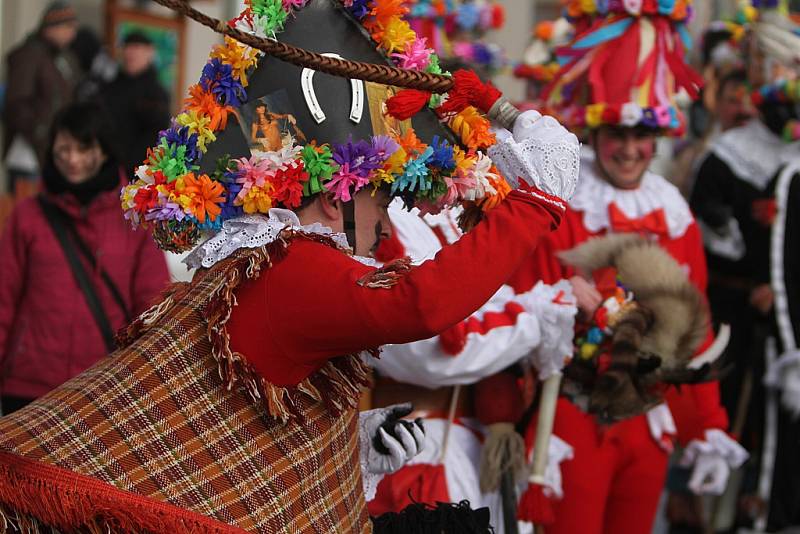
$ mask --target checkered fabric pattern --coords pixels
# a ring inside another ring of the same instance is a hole
[[[171,305],[159,310],[159,320],[152,322],[134,342],[28,407],[0,421],[0,451],[85,475],[128,492],[176,506],[253,533],[363,533],[371,530],[364,502],[358,452],[357,410],[349,408],[339,417],[332,415],[324,403],[308,398],[301,399],[302,422],[282,423],[266,414],[263,407],[253,402],[240,390],[227,391],[211,353],[207,322],[203,315],[204,304],[224,283],[232,262],[226,260],[196,278],[191,285],[176,292]],[[250,251],[238,251],[239,258]],[[9,502],[0,503],[8,511]]]

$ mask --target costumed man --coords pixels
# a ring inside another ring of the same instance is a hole
[[[559,68],[555,55],[555,50],[559,47],[567,44],[573,36],[573,27],[566,18],[562,17],[553,21],[547,20],[537,23],[533,31],[533,39],[524,52],[521,62],[513,68],[514,77],[527,81],[525,103],[517,105],[522,109],[526,108],[541,109],[542,104],[540,97],[542,89],[552,81]]]
[[[542,283],[522,294],[515,290],[516,277],[511,277],[475,314],[435,337],[404,345],[387,345],[373,365],[379,374],[372,396],[373,405],[388,406],[400,399],[412,400],[417,415],[425,418],[426,449],[396,473],[386,476],[378,486],[376,498],[368,503],[372,516],[402,510],[412,502],[435,503],[467,500],[475,506],[480,503],[491,509],[491,522],[497,532],[505,532],[501,498],[496,492],[483,493],[481,486],[481,457],[488,434],[500,432],[480,422],[499,410],[510,409],[519,415],[525,404],[521,395],[506,399],[502,406],[496,406],[497,397],[488,398],[481,390],[476,396],[475,385],[519,361],[528,375],[535,368],[542,379],[561,369],[572,348],[571,342],[576,308],[570,283],[563,281],[551,287]],[[448,244],[456,242],[461,236],[457,219],[462,210],[454,209],[425,215],[404,210],[396,200],[388,209],[394,230],[391,238],[398,242],[390,248],[385,242],[378,252],[388,252],[387,260],[407,253],[415,264],[434,258]],[[551,441],[551,461],[568,454],[569,447],[556,440]],[[502,385],[517,390],[516,377],[504,377]],[[492,385],[481,384],[478,388],[497,387],[497,378]],[[496,477],[500,478],[499,467],[495,465]],[[525,265],[519,270],[528,271],[530,267]]]
[[[385,410],[359,419],[356,409],[367,369],[361,355],[388,343],[405,343],[431,337],[465,318],[491,297],[561,218],[577,178],[577,159],[540,177],[535,166],[505,182],[483,151],[466,152],[448,141],[449,134],[431,111],[415,115],[399,135],[383,134],[381,89],[285,63],[229,39],[214,50],[183,108],[121,195],[126,217],[136,224],[148,223],[158,244],[166,250],[193,250],[186,261],[199,269],[191,283],[173,286],[164,299],[134,321],[120,337],[120,348],[104,361],[14,415],[0,419],[0,507],[5,523],[40,530],[74,531],[82,528],[125,532],[371,532],[363,492],[377,481],[371,475],[399,467],[393,459],[412,457],[421,447],[421,428],[414,422],[397,422]],[[252,2],[229,26],[202,16],[181,1],[159,0],[245,41],[280,52],[291,44],[383,66],[388,52],[419,49],[395,2],[343,3],[331,0],[289,4]],[[484,220],[458,242],[417,268],[400,261],[377,269],[350,256],[365,256],[390,229],[385,209],[392,195],[440,207],[468,201],[488,211]],[[253,106],[266,99],[274,112],[291,112],[310,144],[283,146],[280,151],[250,153],[246,127],[229,115],[234,107]],[[459,115],[468,109],[474,125],[487,114],[505,125],[525,120],[495,90],[462,71],[437,112]],[[529,141],[541,152],[575,153],[578,141],[550,117],[526,122]],[[304,57],[345,76],[359,75],[359,65],[289,49],[291,58]],[[402,70],[387,73],[438,82],[450,80]],[[350,113],[339,113],[341,101],[351,101]],[[429,55],[426,68],[436,73],[436,58]],[[455,532],[457,527],[439,524],[440,531]]]
[[[723,398],[730,409],[736,409],[735,426],[749,450],[762,453],[759,465],[752,467],[761,474],[745,478],[759,481],[742,487],[743,502],[758,529],[778,530],[800,524],[797,507],[800,484],[794,462],[797,431],[796,405],[793,401],[798,382],[792,355],[796,349],[793,331],[792,262],[797,253],[795,242],[786,239],[792,232],[793,218],[790,199],[795,188],[793,177],[800,152],[797,78],[800,43],[796,25],[773,3],[742,5],[743,18],[748,21],[744,47],[748,81],[753,89],[751,99],[759,114],[745,125],[723,133],[711,144],[710,152],[698,170],[691,205],[701,223],[710,272],[709,297],[712,309],[721,321],[730,321],[734,328],[734,338],[726,357],[735,364],[734,373],[723,384]],[[770,367],[776,351],[786,355],[776,367]],[[783,406],[778,406],[775,389],[783,389]],[[762,387],[762,376],[768,387]]]
[[[534,253],[539,262],[534,272],[549,284],[576,274],[575,270],[560,263],[558,254],[596,236],[618,233],[638,233],[657,243],[678,262],[696,288],[705,291],[706,273],[700,231],[678,190],[664,178],[648,171],[658,135],[681,133],[684,120],[673,102],[679,87],[696,97],[699,78],[684,64],[684,23],[691,5],[680,0],[668,5],[638,2],[586,6],[585,2],[570,2],[567,12],[573,17],[594,17],[588,22],[576,20],[578,30],[574,41],[559,52],[564,65],[544,96],[551,105],[583,110],[582,115],[595,154],[582,160],[581,181],[560,229],[547,237]],[[593,333],[577,341],[578,355],[567,368],[557,405],[553,433],[574,448],[574,458],[561,464],[564,496],[554,503],[554,521],[544,529],[549,533],[650,533],[663,485],[673,437],[677,434],[694,464],[690,487],[699,492],[723,490],[729,469],[742,463],[747,454],[725,431],[729,420],[720,404],[716,381],[667,389],[667,402],[652,406],[653,399],[615,414],[615,406],[593,396],[592,383],[607,384],[621,372],[636,382],[637,373],[647,373],[646,364],[621,363],[610,377],[602,377],[608,369]],[[604,289],[617,290],[614,278],[597,278],[597,285],[574,286],[576,294],[590,292],[599,306],[606,296]],[[576,378],[576,364],[591,362],[597,376],[587,376],[585,384]],[[525,508],[529,504],[524,495],[519,512],[523,518],[541,514]],[[500,168],[502,145],[502,141],[492,148]],[[532,444],[536,425],[530,425],[526,441]]]

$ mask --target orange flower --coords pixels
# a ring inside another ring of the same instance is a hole
[[[510,192],[511,188],[507,182],[500,174],[498,170],[493,166],[491,167],[489,181],[492,186],[497,192],[495,195],[487,196],[480,202],[480,206],[483,211],[488,211],[498,206]]]
[[[203,115],[210,118],[209,128],[213,131],[223,130],[226,127],[228,114],[234,110],[231,106],[223,106],[218,103],[215,96],[209,91],[204,90],[200,84],[195,84],[189,87],[189,97],[185,99],[184,103],[187,111],[194,111],[199,115]]]
[[[208,175],[204,174],[196,178],[193,173],[189,173],[183,177],[184,181],[184,187],[183,194],[190,198],[188,208],[200,223],[204,223],[207,215],[210,220],[214,221],[221,212],[220,204],[225,203],[224,188],[221,184],[210,179]]]
[[[403,136],[397,137],[396,140],[401,147],[409,157],[414,157],[415,154],[421,153],[428,147],[418,139],[413,129],[409,128]]]
[[[385,29],[389,26],[393,19],[399,19],[409,12],[409,8],[405,6],[406,0],[385,0],[380,2],[376,2],[367,19],[364,23],[364,27],[379,43]]]
[[[237,41],[225,35],[225,45],[218,45],[214,47],[211,54],[211,58],[217,58],[231,66],[233,76],[239,80],[243,87],[248,87],[247,71],[256,65],[258,60],[258,51],[246,45],[242,45]]]

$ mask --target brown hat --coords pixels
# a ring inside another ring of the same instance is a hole
[[[77,15],[73,6],[68,2],[64,0],[53,0],[48,6],[43,13],[40,23],[40,28],[44,28],[66,23],[77,22]]]

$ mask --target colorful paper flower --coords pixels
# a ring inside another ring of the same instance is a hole
[[[434,151],[432,147],[428,147],[419,156],[408,161],[404,170],[403,174],[396,178],[392,185],[391,192],[393,194],[397,192],[425,192],[429,190],[431,186],[431,182],[429,178],[429,169],[427,164]]]
[[[207,150],[207,144],[214,142],[216,137],[211,127],[211,118],[207,116],[200,114],[195,110],[188,110],[178,115],[175,120],[179,125],[188,127],[188,131],[197,135],[197,146],[204,154]]]
[[[216,96],[209,90],[204,89],[200,84],[196,84],[189,87],[189,96],[184,102],[186,111],[193,111],[200,115],[206,116],[210,119],[209,128],[213,131],[218,131],[222,130],[226,127],[228,114],[234,110],[231,106],[221,105],[218,101]]]
[[[399,18],[393,18],[384,29],[379,41],[382,47],[388,52],[398,52],[404,49],[407,43],[416,40],[416,35],[407,22]]]
[[[301,204],[304,187],[304,183],[308,181],[309,177],[303,166],[302,159],[276,172],[271,180],[274,186],[274,191],[272,196],[275,201],[281,203],[288,208],[296,208]]]
[[[401,68],[423,71],[427,68],[430,62],[430,58],[433,51],[427,47],[427,38],[421,38],[406,43],[402,52],[393,53],[392,57]]]
[[[330,181],[326,182],[326,189],[333,192],[334,199],[346,202],[350,201],[353,195],[370,182],[368,175],[363,175],[359,173],[351,171],[349,163],[345,161],[333,175]]]
[[[254,23],[264,31],[266,35],[274,34],[282,30],[288,14],[283,5],[282,0],[251,0],[250,3],[253,15]]]
[[[370,143],[364,140],[354,141],[350,139],[345,143],[334,145],[332,150],[333,160],[341,167],[347,164],[348,168],[348,172],[357,174],[363,178],[368,178],[370,173],[382,166],[383,161],[380,160],[376,151]]]
[[[187,211],[197,219],[200,223],[204,223],[207,217],[213,221],[221,212],[221,206],[225,201],[225,192],[223,186],[218,182],[212,181],[208,175],[203,174],[196,178],[194,173],[190,173],[183,177],[183,188],[181,194],[189,198],[189,202],[184,206]]]
[[[217,59],[231,67],[232,74],[241,84],[244,88],[248,86],[247,72],[258,64],[258,50],[242,44],[230,37],[225,36],[225,44],[215,46],[210,57],[213,59]]]
[[[312,145],[306,145],[302,150],[301,155],[304,165],[304,170],[309,174],[309,180],[304,183],[304,196],[309,196],[324,191],[325,189],[324,183],[330,179],[337,166],[333,161],[329,145],[319,147]]]

